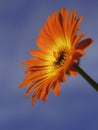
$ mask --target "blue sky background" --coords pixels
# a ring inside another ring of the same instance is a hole
[[[86,52],[86,56],[81,59],[81,67],[92,77],[98,82],[98,13],[97,15],[98,9],[98,0],[0,0],[0,130],[56,130],[98,130],[98,93],[79,75],[76,77],[68,77],[67,82],[61,85],[61,92],[60,96],[56,97],[53,94],[53,92],[50,93],[48,100],[44,103],[41,101],[36,103],[34,107],[32,107],[31,102],[31,95],[28,99],[24,99],[25,89],[18,89],[18,86],[24,77],[24,73],[25,67],[21,67],[20,64],[22,61],[26,60],[32,56],[28,53],[30,49],[38,49],[35,42],[37,35],[38,37],[39,30],[43,25],[46,20],[48,15],[51,15],[53,11],[59,11],[63,7],[71,10],[76,9],[79,16],[82,15],[84,16],[84,20],[81,24],[81,32],[88,32],[87,37],[91,37],[94,39],[94,43]]]

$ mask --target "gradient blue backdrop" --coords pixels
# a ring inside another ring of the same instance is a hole
[[[94,43],[86,52],[86,56],[82,58],[81,63],[81,67],[88,73],[98,82],[98,13],[98,0],[0,0],[0,130],[60,130],[98,130],[98,93],[92,89],[90,85],[79,75],[76,77],[68,77],[67,82],[61,85],[61,92],[60,96],[56,97],[53,94],[53,92],[51,92],[48,99],[46,103],[44,103],[41,101],[36,103],[34,107],[32,107],[31,102],[31,95],[28,99],[24,99],[25,90],[17,88],[21,81],[23,80],[25,67],[21,67],[20,64],[22,61],[26,60],[32,56],[28,53],[30,49],[36,49],[37,47],[35,41],[36,37],[38,36],[39,30],[43,25],[48,15],[51,15],[53,11],[59,11],[63,7],[71,10],[76,9],[79,16],[82,15],[84,16],[84,20],[81,24],[81,32],[88,32],[87,37],[91,37],[94,39]]]

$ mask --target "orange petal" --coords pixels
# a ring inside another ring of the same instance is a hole
[[[68,14],[69,11],[64,8],[63,7],[60,11],[61,19],[62,17],[62,22],[60,21],[63,27],[64,34],[66,37],[67,31],[67,26]]]
[[[36,81],[35,79],[36,83],[35,81],[32,86],[28,88],[27,93],[26,91],[25,97],[28,97],[30,94],[35,88],[40,86],[41,85],[45,85],[43,84],[47,83],[47,79],[49,78],[46,77],[44,78],[40,78],[40,80]]]
[[[75,20],[76,14],[76,10],[74,10],[69,17],[67,26],[68,34],[70,34],[72,30],[72,26],[74,22],[75,24],[76,18]],[[76,26],[75,25],[75,27],[76,27]]]
[[[46,83],[45,86],[43,84],[43,88],[38,95],[38,99],[43,99],[43,98],[45,94],[46,90],[45,91]],[[41,85],[40,87],[42,87]]]
[[[56,35],[56,36],[63,37],[64,37],[63,31],[60,23],[58,14],[57,11],[54,15],[54,25],[56,29],[56,33],[55,31]]]
[[[75,70],[74,66],[71,66],[68,71],[68,74],[71,76],[75,76],[79,73]]]
[[[48,74],[44,74],[46,73],[42,74],[41,71],[37,71],[39,72],[37,76],[37,73],[33,73],[29,75],[28,74],[26,78],[25,76],[24,83],[26,86],[30,86],[33,82],[43,80],[48,78]],[[37,72],[36,70],[35,72]],[[35,74],[36,74],[36,75],[35,76]]]
[[[25,96],[26,99],[34,89],[40,85],[43,81],[40,81],[35,83],[30,87],[29,88],[26,93]]]
[[[46,74],[45,73],[43,70],[39,70],[39,71],[32,72],[32,74],[28,74],[26,77],[27,80],[35,78],[40,77]]]
[[[46,66],[44,65],[37,64],[36,66],[33,66],[26,68],[25,73],[28,74],[34,73],[35,71],[39,71],[43,70],[43,71],[47,70],[48,66],[47,64]]]
[[[90,38],[86,39],[85,39],[81,41],[80,41],[76,48],[79,49],[84,50],[92,44],[93,40]]]
[[[79,25],[83,19],[83,16],[81,16],[77,19],[76,20],[75,18],[73,23],[75,23],[72,30],[74,34],[75,33],[78,31],[79,27]]]
[[[37,98],[36,95],[33,95],[32,98],[32,105],[34,106],[36,99]]]
[[[64,82],[66,81],[66,77],[65,73],[67,73],[63,70],[61,71],[60,72],[60,79],[63,83]]]
[[[22,88],[25,84],[23,81],[18,87],[18,88]]]
[[[60,93],[60,82],[57,80],[54,85],[53,90],[54,93],[57,97]]]
[[[73,59],[77,59],[84,55],[85,54],[83,50],[78,50],[80,49],[76,50],[74,54],[73,55]]]
[[[39,99],[43,99],[41,100],[46,101],[48,96],[48,94],[50,90],[51,86],[52,88],[52,84],[54,80],[55,79],[53,79],[49,78],[51,79],[47,79],[40,85],[42,86],[38,86],[40,87],[36,89],[32,98],[32,104],[33,106],[37,98]]]
[[[44,61],[40,59],[36,58],[32,58],[28,60],[21,63],[23,64],[20,65],[24,65],[33,66],[31,67],[38,65],[40,64],[38,63],[43,64]]]
[[[79,29],[79,25],[80,23],[83,19],[83,17],[81,15],[77,20],[76,17],[75,15],[72,25],[70,25],[70,37],[73,38],[74,38],[74,37]]]
[[[52,34],[53,33],[54,34],[52,29],[53,29],[52,20],[50,16],[48,16],[47,21],[47,28],[50,34]],[[53,36],[53,35],[52,35],[52,36]]]
[[[43,97],[42,98],[43,101],[46,101],[48,97],[48,95],[52,86],[53,82],[54,82],[55,78],[51,78],[53,79],[50,79],[50,82],[48,79],[49,82],[46,88],[46,91]]]
[[[42,36],[39,37],[36,39],[36,42],[38,46],[42,52],[45,52],[46,54],[47,50],[51,49],[51,46],[54,45],[54,43],[53,40],[50,39],[46,37],[42,38]],[[40,32],[41,33],[41,32]],[[42,34],[41,35],[42,35]]]
[[[81,34],[79,34],[75,37],[73,42],[72,45],[74,47],[85,34],[79,33]]]
[[[38,100],[41,94],[41,91],[44,90],[44,86],[42,85],[40,86],[38,86],[40,87],[36,89],[32,97],[32,105],[34,105],[36,100],[37,98]]]
[[[46,57],[45,59],[46,55],[44,53],[38,50],[30,50],[30,53],[34,56],[41,59],[46,60]]]
[[[53,44],[54,43],[55,35],[56,30],[55,32],[54,19],[54,12],[52,15],[52,18],[49,16],[48,15],[47,22],[46,26],[44,26],[44,29],[46,33],[47,33],[51,40],[51,42],[54,42],[50,44]]]

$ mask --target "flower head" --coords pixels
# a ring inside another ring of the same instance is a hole
[[[48,16],[47,21],[44,25],[44,29],[40,29],[39,36],[36,40],[39,50],[30,50],[31,55],[35,56],[34,57],[22,63],[22,64],[27,66],[26,71],[25,70],[26,75],[23,81],[19,86],[19,88],[23,87],[24,85],[27,89],[27,93],[26,91],[25,97],[28,97],[30,93],[34,90],[34,93],[32,99],[33,106],[36,100],[37,99],[41,99],[45,102],[51,89],[53,89],[53,91],[56,96],[60,94],[60,82],[62,82],[66,81],[66,75],[75,76],[77,75],[77,71],[74,67],[79,61],[80,57],[84,55],[85,51],[86,48],[92,43],[92,39],[89,38],[84,40],[79,40],[86,34],[80,33],[78,33],[79,29],[80,29],[79,25],[83,18],[81,15],[78,19],[77,17],[77,13],[75,9],[69,16],[69,11],[63,8],[62,8],[59,13],[55,11],[52,15],[52,17]]]

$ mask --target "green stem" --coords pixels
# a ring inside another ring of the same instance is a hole
[[[84,71],[77,65],[76,64],[75,68],[84,79],[97,91],[98,91],[98,83],[97,83]]]

